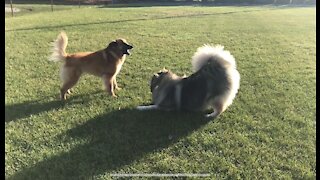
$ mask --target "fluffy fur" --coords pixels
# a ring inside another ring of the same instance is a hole
[[[60,72],[60,76],[62,81],[62,85],[60,91],[60,98],[65,101],[66,97],[66,94],[70,92],[69,90],[77,83],[80,77],[84,73],[94,75],[100,77],[103,81],[107,92],[112,96],[116,97],[114,90],[119,89],[117,84],[116,77],[121,69],[127,55],[130,55],[129,50],[134,47],[130,45],[123,39],[118,39],[113,41],[109,43],[107,47],[101,50],[94,52],[81,52],[70,54],[66,53],[66,49],[68,42],[68,38],[65,32],[61,32],[53,44],[52,54],[48,59],[55,62],[63,62]]]
[[[213,109],[213,112],[205,116],[215,118],[225,111],[228,106],[231,105],[238,91],[240,83],[240,75],[236,68],[236,63],[234,57],[220,45],[215,46],[205,45],[198,48],[192,58],[191,62],[194,73],[187,77],[180,77],[168,70],[164,69],[153,76],[151,80],[150,87],[152,94],[152,105],[146,106],[138,106],[137,108],[140,110],[163,109],[168,110],[177,110],[200,111],[209,109]]]

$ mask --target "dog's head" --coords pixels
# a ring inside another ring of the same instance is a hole
[[[111,50],[112,51],[117,54],[122,55],[120,56],[125,55],[130,55],[130,49],[134,48],[133,47],[133,46],[128,44],[125,39],[117,39],[108,44],[107,49]]]
[[[163,69],[157,73],[154,74],[151,80],[150,85],[151,92],[152,92],[157,88],[158,88],[161,83],[162,83],[164,79],[168,79],[165,77],[171,77],[172,75],[172,73],[168,70],[166,70],[165,68]]]

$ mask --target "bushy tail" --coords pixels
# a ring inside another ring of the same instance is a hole
[[[232,104],[232,102],[236,95],[240,86],[240,75],[236,68],[236,63],[234,58],[229,51],[224,50],[224,47],[220,45],[213,46],[207,45],[198,48],[197,51],[192,58],[192,67],[195,72],[199,70],[204,66],[210,61],[213,62],[211,66],[222,65],[216,68],[223,68],[228,78],[229,83],[228,87],[223,94],[220,95],[215,98],[213,103],[220,103],[222,109],[219,111],[214,110],[216,114],[216,112],[223,112],[228,106]],[[219,71],[213,71],[216,72],[215,76],[219,78]],[[214,113],[213,116],[216,116]]]
[[[52,51],[53,51],[50,57],[49,58],[50,61],[54,61],[55,62],[60,61],[64,61],[66,57],[66,53],[65,50],[67,46],[68,42],[68,38],[65,32],[61,32],[58,36],[56,40],[54,41],[52,45],[53,45]]]
[[[202,68],[202,67],[208,63],[208,61],[215,61],[222,64],[228,64],[236,68],[236,63],[234,58],[230,53],[229,51],[224,50],[224,47],[220,45],[213,46],[209,45],[205,45],[203,46],[198,48],[192,58],[192,62],[193,71],[195,72]]]

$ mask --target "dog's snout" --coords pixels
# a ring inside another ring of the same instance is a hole
[[[133,47],[134,46],[128,45],[128,49],[132,49]]]

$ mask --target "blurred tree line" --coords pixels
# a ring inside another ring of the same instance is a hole
[[[211,4],[218,3],[246,3],[251,4],[249,3],[256,4],[316,4],[316,0],[52,0],[55,4],[73,4],[81,2],[81,3],[86,4],[100,4],[121,3],[155,3],[159,2],[159,3],[164,2],[171,3],[169,2],[181,3],[185,2],[190,3],[213,3]],[[50,3],[51,0],[16,0],[12,0],[13,3]],[[5,0],[6,2],[10,0]]]
[[[113,0],[120,3],[141,2],[190,2],[209,3],[242,3],[269,4],[275,3],[276,4],[316,4],[316,0]]]

